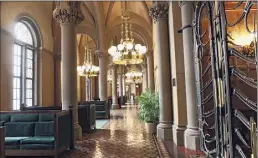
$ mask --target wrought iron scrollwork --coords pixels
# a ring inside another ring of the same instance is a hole
[[[257,64],[258,59],[257,50],[257,31],[258,19],[255,23],[258,14],[257,11],[258,5],[256,1],[226,2],[218,1],[214,2],[210,1],[199,1],[195,3],[195,11],[193,25],[193,31],[195,40],[195,63],[196,77],[199,126],[201,133],[201,150],[210,157],[222,158],[249,157],[257,155],[256,146],[256,135],[257,131],[256,127],[257,119],[257,79],[258,75]],[[247,46],[236,44],[229,31],[240,25],[247,34],[253,35],[253,41]],[[238,14],[232,18],[228,12],[238,12]],[[250,123],[250,118],[256,118]],[[251,18],[254,22],[249,22]],[[245,63],[246,66],[239,65]]]

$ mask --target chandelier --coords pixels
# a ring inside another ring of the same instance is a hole
[[[91,49],[89,49],[85,46],[84,64],[80,66],[77,66],[77,69],[79,76],[89,77],[93,77],[98,75],[99,71],[100,70],[98,66],[93,65],[92,60],[92,53]]]
[[[122,65],[133,64],[139,64],[143,62],[144,56],[147,50],[146,46],[142,46],[141,44],[136,44],[134,43],[134,39],[132,36],[132,24],[129,23],[130,17],[130,12],[127,8],[127,3],[129,2],[121,2],[122,6],[122,12],[121,17],[123,21],[123,22],[121,25],[121,37],[120,44],[119,44],[116,46],[112,46],[108,49],[108,53],[112,56],[113,63],[116,64]]]
[[[143,76],[142,72],[134,70],[132,70],[130,71],[125,74],[127,84],[128,83],[141,83],[142,81],[142,76]]]

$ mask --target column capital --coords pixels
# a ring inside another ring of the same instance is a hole
[[[84,17],[80,9],[80,2],[76,1],[68,1],[64,2],[57,2],[56,5],[57,6],[55,10],[53,12],[53,18],[57,20],[60,24],[65,24],[69,23],[77,25],[81,23],[84,19]]]
[[[153,18],[154,22],[155,22],[161,19],[168,19],[168,17],[169,3],[167,2],[156,2],[158,1],[154,2],[153,3],[149,10],[149,15]]]
[[[104,58],[102,57],[106,58],[110,56],[109,55],[108,52],[99,50],[96,50],[95,52],[98,58]]]
[[[179,1],[179,7],[182,8],[182,6],[187,2],[185,1]]]

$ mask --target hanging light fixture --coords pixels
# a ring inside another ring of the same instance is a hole
[[[108,53],[112,56],[113,62],[115,64],[125,65],[128,64],[139,64],[143,62],[144,56],[147,50],[146,46],[142,46],[141,44],[135,44],[132,35],[132,24],[129,23],[130,17],[130,12],[128,9],[128,2],[124,1],[126,2],[121,2],[122,6],[122,12],[121,17],[123,21],[123,23],[121,26],[121,37],[122,35],[120,42],[121,43],[116,46],[112,46],[108,49]]]
[[[141,83],[142,81],[143,73],[135,68],[137,67],[135,66],[133,66],[133,67],[129,69],[127,73],[125,75],[127,84],[128,83]]]
[[[79,76],[89,77],[93,77],[98,75],[99,74],[99,70],[100,70],[98,66],[93,65],[92,60],[92,53],[91,49],[89,49],[85,46],[84,64],[80,66],[77,66],[77,69]]]

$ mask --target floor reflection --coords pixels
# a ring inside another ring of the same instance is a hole
[[[129,106],[131,107],[124,107],[118,110],[113,110],[111,113],[111,118],[108,124],[104,125],[103,129],[99,129],[95,132],[83,136],[83,140],[76,143],[77,150],[72,153],[66,153],[61,157],[78,158],[124,158],[155,158],[159,157],[157,148],[154,143],[153,137],[145,132],[143,124],[137,120],[137,111],[136,107]]]

